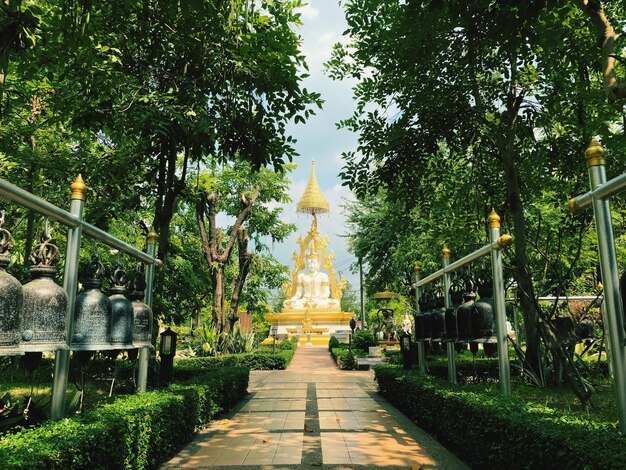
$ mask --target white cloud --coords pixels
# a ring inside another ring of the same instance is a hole
[[[314,19],[318,17],[319,15],[319,10],[318,10],[311,6],[311,2],[298,9],[304,19]]]

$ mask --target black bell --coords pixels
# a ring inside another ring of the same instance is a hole
[[[596,339],[595,325],[592,320],[585,316],[581,319],[576,328],[576,333],[580,341],[592,341]]]
[[[75,351],[85,351],[108,350],[112,348],[109,338],[109,334],[111,327],[111,300],[100,290],[103,284],[104,268],[98,256],[94,255],[89,263],[82,272],[82,278],[83,291],[77,296],[74,315],[74,330],[71,345],[71,349]]]
[[[136,348],[147,347],[151,347],[153,313],[151,309],[147,304],[143,302],[146,283],[144,278],[140,269],[138,268],[134,284],[134,289],[130,297],[132,301],[132,305],[134,318],[133,337],[133,346]]]
[[[32,265],[30,269],[33,280],[23,286],[24,306],[21,324],[22,349],[26,352],[42,352],[68,348],[66,341],[66,325],[67,297],[63,288],[55,283],[53,279],[57,272],[55,264],[59,258],[59,250],[52,242],[50,235],[46,234],[41,240],[41,244],[31,256]]]
[[[0,216],[0,356],[19,355],[24,354],[20,347],[20,325],[23,309],[23,297],[22,286],[18,280],[5,271],[11,261],[10,251],[13,246],[13,238],[10,232],[2,227],[4,220],[4,212]]]
[[[479,298],[472,306],[471,322],[472,334],[472,339],[482,342],[495,342],[495,304],[493,298],[493,284],[487,273],[483,271],[477,278],[477,287]]]
[[[424,294],[419,298],[418,302],[420,310],[420,313],[414,313],[414,321],[415,337],[416,341],[420,341],[424,339],[424,319],[423,312],[426,308],[427,305]]]
[[[471,314],[476,295],[474,291],[474,282],[468,277],[464,284],[463,300],[464,302],[457,308],[456,313],[458,332],[458,340],[469,340],[472,336],[472,331]]]
[[[441,341],[445,335],[445,312],[443,292],[439,289],[435,294],[433,299],[434,303],[434,307],[432,311],[431,320],[431,341]]]
[[[111,328],[109,338],[113,349],[118,350],[128,349],[133,347],[133,330],[134,326],[133,311],[133,307],[129,299],[125,297],[128,282],[126,273],[119,264],[110,279],[111,285],[109,298],[111,302]]]
[[[449,290],[451,300],[451,304],[445,311],[445,341],[454,341],[458,339],[457,314],[457,310],[463,299],[463,285],[455,278],[452,283]]]

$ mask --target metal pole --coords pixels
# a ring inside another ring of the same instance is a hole
[[[444,305],[446,309],[450,307],[450,287],[451,283],[450,278],[450,273],[444,269],[450,265],[450,251],[445,245],[442,250],[442,260],[444,271],[443,279],[444,285]],[[449,381],[456,384],[457,382],[457,376],[454,343],[450,341],[446,341],[448,365],[448,375]]]
[[[578,213],[592,204],[593,199],[606,199],[622,191],[626,188],[626,173],[620,175],[605,183],[596,187],[595,189],[584,194],[571,199],[568,203],[569,208],[572,213]]]
[[[147,388],[147,380],[149,361],[149,347],[143,347],[139,349],[138,389],[139,392],[146,392]],[[150,307],[152,307],[155,266],[155,264],[147,264],[145,268],[145,273],[146,289],[144,295],[144,302]],[[147,246],[146,253],[152,258],[154,258],[156,253],[156,246],[158,238],[156,231],[152,228],[147,237]]]
[[[606,306],[606,310],[608,341],[610,347],[615,384],[618,415],[621,433],[626,435],[626,353],[624,343],[624,328],[623,315],[619,290],[619,280],[609,202],[593,198],[593,206],[598,243],[600,265]],[[590,181],[592,190],[606,182],[604,150],[593,138],[585,153]]]
[[[424,341],[416,339],[418,347],[418,364],[420,372],[425,374],[426,372],[425,345],[424,347]],[[420,287],[415,287],[416,303],[416,311],[418,315],[420,312],[419,302],[420,298]],[[415,280],[417,286],[420,281],[420,271],[419,266],[416,265],[415,272]]]
[[[63,286],[67,296],[68,301],[66,313],[66,343],[70,344],[73,332],[74,313],[78,280],[78,274],[82,227],[79,223],[76,227],[68,229]],[[55,354],[55,365],[52,390],[51,411],[51,419],[56,420],[62,418],[65,413],[65,400],[70,362],[70,354],[69,350],[57,350]],[[82,220],[86,187],[81,175],[71,184],[71,197],[70,214]]]
[[[508,344],[506,322],[505,294],[502,263],[502,251],[493,249],[491,257],[494,288],[494,295],[496,319],[496,331],[498,354],[499,374],[501,394],[505,396],[511,396],[511,390],[510,366],[508,354]],[[500,218],[494,209],[489,217],[490,239],[492,243],[497,242],[500,237]]]
[[[360,277],[360,303],[361,313],[360,317],[361,321],[361,329],[365,329],[365,300],[363,280],[363,268],[362,259],[359,259]]]
[[[608,339],[608,331],[606,331],[607,320],[606,309],[604,303],[601,303],[600,309],[602,321],[605,326],[605,331],[604,335],[605,341],[605,349],[607,360],[607,364],[609,375],[613,380],[614,378],[612,361],[613,359],[611,352],[611,348],[610,343]]]

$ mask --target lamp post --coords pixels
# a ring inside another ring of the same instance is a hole
[[[349,325],[351,330],[351,334],[349,340],[349,351],[351,351],[352,339],[353,336],[355,331],[356,325],[356,321],[354,317],[350,319]]]
[[[176,353],[176,346],[177,334],[168,327],[165,331],[160,334],[160,348],[159,350],[161,359],[160,376],[161,382],[166,383],[172,380],[173,368],[173,360]]]

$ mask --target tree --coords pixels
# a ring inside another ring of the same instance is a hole
[[[358,153],[347,153],[343,178],[363,200],[383,188],[386,198],[406,213],[438,215],[458,227],[477,227],[482,234],[486,217],[492,206],[503,216],[504,229],[510,228],[516,241],[509,267],[519,286],[520,300],[526,321],[527,351],[531,364],[537,366],[539,345],[535,276],[541,257],[532,254],[531,234],[546,227],[528,226],[533,203],[545,199],[552,205],[558,194],[577,194],[585,189],[582,154],[592,134],[599,134],[614,142],[623,138],[607,131],[605,122],[621,122],[621,116],[601,103],[593,77],[600,77],[601,69],[591,48],[581,48],[579,44],[593,42],[581,11],[571,2],[548,4],[542,1],[524,2],[400,2],[381,0],[373,2],[350,1],[345,4],[350,43],[337,46],[328,67],[335,78],[353,77],[361,81],[355,86],[357,112],[340,124],[360,134]],[[573,231],[561,234],[567,249],[575,249],[583,221],[570,221]],[[459,190],[465,199],[451,205],[437,194],[445,186]],[[411,228],[420,236],[428,224],[416,223]],[[464,255],[471,244],[461,243],[462,250],[453,252]],[[562,282],[557,289],[562,292],[565,286]]]
[[[196,208],[196,215],[198,227],[202,241],[203,251],[210,272],[213,295],[212,312],[213,321],[222,329],[231,330],[238,317],[239,304],[246,279],[253,260],[253,255],[248,250],[249,233],[257,239],[257,246],[261,245],[260,236],[270,235],[273,240],[281,241],[296,228],[291,224],[286,224],[280,221],[281,208],[270,209],[266,204],[272,201],[287,201],[288,184],[284,173],[264,170],[255,173],[250,166],[246,168],[240,164],[238,168],[224,168],[221,174],[211,176],[200,193]],[[233,276],[230,290],[229,313],[225,316],[226,303],[225,298],[226,287],[225,274],[235,247],[238,254],[237,271]],[[217,226],[217,214],[221,208],[236,217],[225,239],[224,234]],[[250,211],[260,197],[253,218]],[[221,197],[230,198],[221,203]],[[239,203],[235,203],[238,194]],[[249,217],[249,223],[244,226]]]

